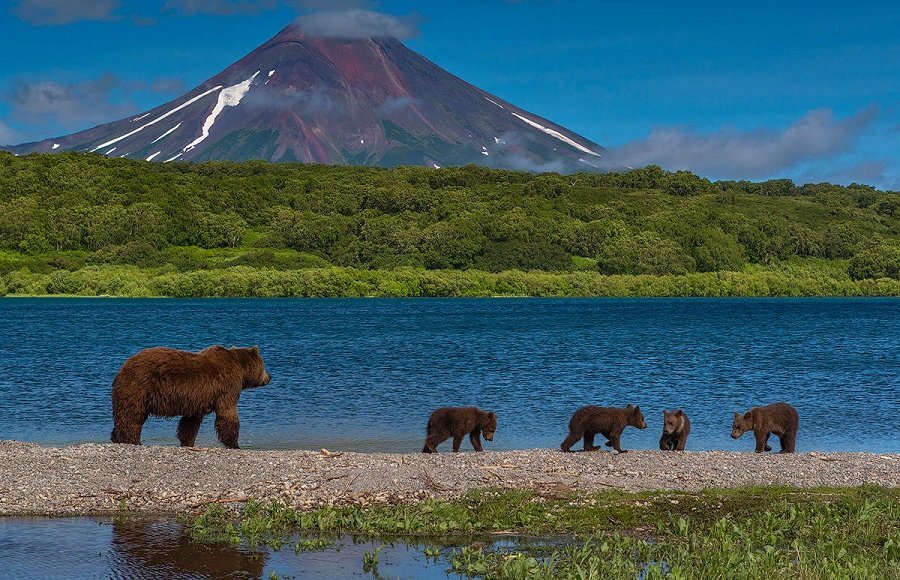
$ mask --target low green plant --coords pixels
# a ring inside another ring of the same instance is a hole
[[[425,558],[446,558],[451,573],[489,578],[673,578],[900,578],[900,490],[874,487],[801,489],[774,486],[694,492],[668,492],[575,494],[550,498],[527,492],[486,490],[471,492],[455,501],[426,501],[419,504],[360,508],[326,508],[302,513],[280,504],[251,502],[237,515],[214,505],[192,523],[189,530],[198,541],[238,541],[275,546],[294,534],[360,534],[366,537],[399,538],[411,544],[426,541]],[[494,548],[489,538],[500,531],[554,539],[549,543],[530,543]],[[377,573],[378,548],[363,558],[365,571]],[[469,542],[474,536],[487,539],[479,548]],[[440,545],[468,546],[442,552]]]

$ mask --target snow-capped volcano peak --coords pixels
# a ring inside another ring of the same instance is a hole
[[[577,134],[466,83],[391,38],[339,39],[311,37],[292,24],[247,56],[183,96],[151,110],[71,135],[13,147],[15,153],[78,151],[106,154],[114,148],[116,156],[159,161],[188,161],[257,159],[341,164],[450,166],[473,163],[512,168],[550,170],[584,170],[585,160],[602,156],[602,148]]]

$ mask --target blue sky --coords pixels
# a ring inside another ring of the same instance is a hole
[[[611,148],[610,154],[634,165],[657,163],[671,169],[686,168],[712,178],[750,178],[789,177],[799,181],[863,182],[900,190],[900,3],[811,1],[782,2],[495,0],[442,2],[339,0],[8,0],[0,4],[0,36],[3,40],[4,64],[0,71],[0,142],[12,143],[63,134],[142,111],[179,95],[242,57],[297,17],[314,19],[324,11],[336,18],[361,10],[386,14],[409,46],[465,80]]]

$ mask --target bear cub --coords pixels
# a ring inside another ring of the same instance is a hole
[[[663,411],[663,432],[659,442],[659,446],[660,450],[668,450],[681,451],[685,450],[686,442],[690,432],[691,425],[688,416],[680,409],[669,412],[666,410]]]
[[[271,379],[257,347],[247,348],[214,346],[196,353],[161,347],[146,349],[127,359],[114,379],[112,391],[112,406],[114,426],[111,436],[112,443],[140,444],[142,427],[149,416],[168,417],[180,416],[177,433],[181,446],[193,446],[204,417],[211,413],[216,413],[215,428],[219,439],[227,448],[238,448],[239,426],[238,403],[242,390],[267,385]]]
[[[781,402],[759,407],[755,407],[743,414],[735,412],[733,421],[732,438],[737,439],[747,431],[753,431],[756,439],[755,452],[760,453],[773,449],[768,445],[768,440],[771,434],[778,436],[781,444],[781,453],[791,453],[795,451],[797,433],[799,426],[799,414],[793,406],[783,402]]]
[[[646,424],[639,406],[628,405],[624,408],[618,408],[591,406],[586,406],[577,410],[573,415],[569,424],[569,435],[561,444],[562,452],[568,452],[573,444],[583,437],[585,452],[599,449],[593,445],[595,435],[599,433],[607,439],[606,445],[621,453],[626,452],[621,448],[620,439],[621,435],[626,426],[633,426],[639,429],[646,429]]]
[[[421,453],[437,453],[437,446],[452,436],[453,440],[453,452],[459,452],[461,443],[465,435],[468,434],[472,445],[476,452],[484,451],[480,439],[482,434],[485,440],[492,441],[497,427],[497,417],[495,413],[481,410],[475,407],[444,407],[433,411],[428,421],[426,431],[427,436]]]

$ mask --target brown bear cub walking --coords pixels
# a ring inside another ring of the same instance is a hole
[[[431,415],[426,428],[427,436],[421,453],[436,453],[439,444],[453,436],[453,452],[459,452],[461,443],[465,435],[468,434],[472,445],[476,453],[483,450],[480,438],[482,433],[486,441],[492,441],[497,427],[497,418],[494,412],[483,411],[475,407],[446,407],[435,410]]]
[[[624,408],[612,408],[593,406],[586,406],[577,410],[573,415],[569,424],[569,435],[561,444],[562,452],[568,452],[573,444],[583,437],[585,452],[599,449],[593,445],[595,434],[601,434],[608,440],[605,444],[620,453],[625,453],[620,444],[620,437],[625,427],[630,425],[642,430],[647,427],[639,406],[628,405]]]
[[[193,446],[204,416],[216,412],[215,428],[219,439],[227,448],[238,448],[239,424],[237,405],[242,390],[267,385],[271,379],[257,348],[225,348],[221,346],[213,346],[197,353],[159,347],[143,350],[126,361],[113,381],[112,402],[114,425],[110,440],[115,443],[140,444],[142,427],[149,416],[170,417],[181,416],[177,433],[181,446]]]
[[[799,425],[799,414],[793,406],[783,402],[753,408],[744,414],[734,413],[732,438],[737,439],[747,431],[754,431],[756,442],[756,452],[772,451],[768,442],[769,436],[773,433],[779,437],[781,445],[781,453],[791,453],[795,451],[797,433]]]
[[[663,415],[664,420],[663,433],[659,441],[659,446],[660,450],[670,450],[681,451],[685,450],[686,442],[689,435],[691,426],[689,418],[683,411],[679,409],[671,412],[664,410]]]

